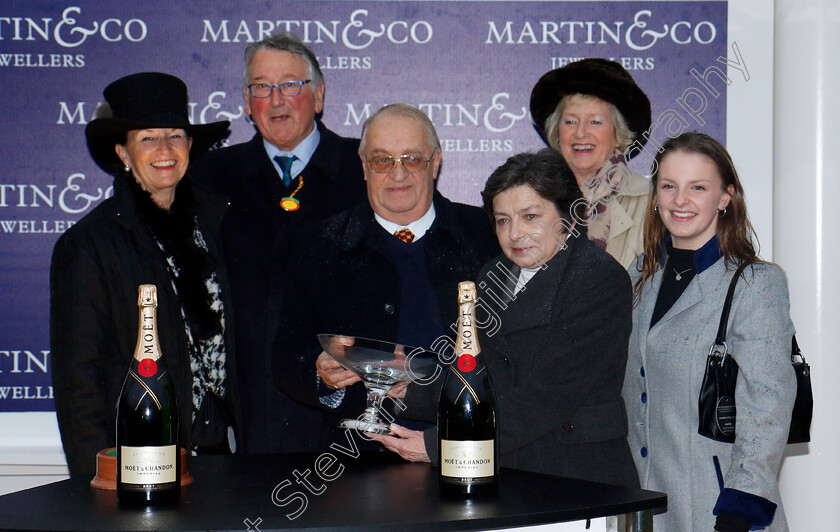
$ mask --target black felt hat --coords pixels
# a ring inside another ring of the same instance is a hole
[[[586,58],[548,72],[541,77],[532,90],[530,101],[530,109],[534,122],[546,139],[545,123],[563,97],[572,94],[582,94],[595,96],[615,106],[623,116],[629,128],[634,134],[634,140],[639,140],[643,145],[646,139],[642,136],[651,126],[651,108],[649,99],[634,81],[632,77],[619,63],[601,58]]]
[[[192,140],[190,155],[191,161],[222,139],[230,124],[229,120],[197,125],[190,124],[188,116],[188,96],[186,84],[177,77],[165,73],[148,72],[130,75],[119,79],[106,87],[103,94],[110,110],[105,109],[106,116],[97,117],[86,125],[85,132],[88,148],[95,162],[105,171],[112,174],[118,173],[123,166],[115,151],[115,144],[124,142],[126,132],[139,129],[164,128],[183,128]],[[103,114],[103,109],[97,109],[97,115]]]

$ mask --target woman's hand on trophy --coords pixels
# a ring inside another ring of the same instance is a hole
[[[398,382],[388,391],[387,396],[399,399],[404,399],[406,395],[406,390],[410,382]]]
[[[380,442],[389,450],[396,453],[406,460],[414,462],[431,462],[426,450],[423,432],[408,429],[396,424],[390,424],[391,435],[367,434],[371,439]]]
[[[345,368],[326,353],[322,352],[318,357],[316,361],[316,369],[320,377],[324,384],[331,388],[337,389],[346,387],[361,381],[361,379],[356,373]]]

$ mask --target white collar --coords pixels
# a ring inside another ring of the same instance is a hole
[[[426,213],[420,218],[406,225],[400,225],[390,221],[375,213],[374,214],[376,220],[388,233],[393,234],[402,229],[409,229],[414,235],[414,242],[423,237],[435,220],[435,209],[433,201]]]
[[[542,269],[538,267],[539,268],[521,268],[519,277],[517,281],[516,286],[514,290],[514,295],[521,291],[534,275]]]

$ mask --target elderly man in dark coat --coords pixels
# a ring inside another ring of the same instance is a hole
[[[333,361],[319,346],[318,333],[332,333],[380,339],[429,349],[437,337],[450,333],[457,314],[457,283],[474,279],[481,265],[499,252],[486,215],[479,208],[451,202],[434,190],[442,154],[435,128],[425,114],[406,104],[394,104],[384,107],[369,118],[364,127],[359,154],[363,163],[369,201],[326,221],[304,236],[297,259],[281,314],[281,324],[274,348],[274,375],[277,386],[303,403],[327,409],[344,407],[343,415],[355,417],[362,411],[357,400],[364,392],[358,377]]]
[[[270,349],[278,321],[278,310],[285,297],[287,270],[293,257],[291,240],[303,228],[364,201],[364,183],[356,158],[359,140],[339,137],[314,117],[323,110],[324,82],[316,56],[294,35],[283,32],[248,45],[245,56],[246,67],[243,91],[246,111],[260,131],[248,142],[212,152],[192,170],[197,179],[229,199],[230,205],[223,222],[224,255],[230,273],[242,394],[247,453],[303,452],[320,449],[321,412],[297,403],[274,388],[270,374]]]

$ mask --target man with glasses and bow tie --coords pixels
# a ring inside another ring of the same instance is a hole
[[[278,310],[285,297],[287,273],[292,257],[292,237],[302,229],[364,201],[365,191],[362,173],[356,160],[359,140],[341,137],[329,130],[315,117],[323,111],[325,86],[318,61],[313,52],[291,33],[279,32],[246,47],[243,86],[245,109],[258,131],[250,141],[208,153],[191,170],[195,178],[230,200],[222,225],[224,254],[230,276],[238,367],[241,385],[245,453],[304,452],[319,449],[321,413],[296,402],[273,387],[270,369],[270,351],[278,321]]]
[[[369,201],[325,221],[302,236],[300,247],[307,250],[296,260],[274,347],[273,371],[278,388],[309,405],[351,417],[357,417],[363,410],[365,390],[355,374],[343,368],[320,349],[317,334],[328,333],[371,338],[430,349],[440,335],[455,336],[450,326],[457,321],[457,282],[474,279],[480,267],[500,251],[486,214],[479,208],[449,201],[434,189],[443,153],[434,126],[424,113],[406,104],[389,104],[372,115],[364,124],[359,151]]]

